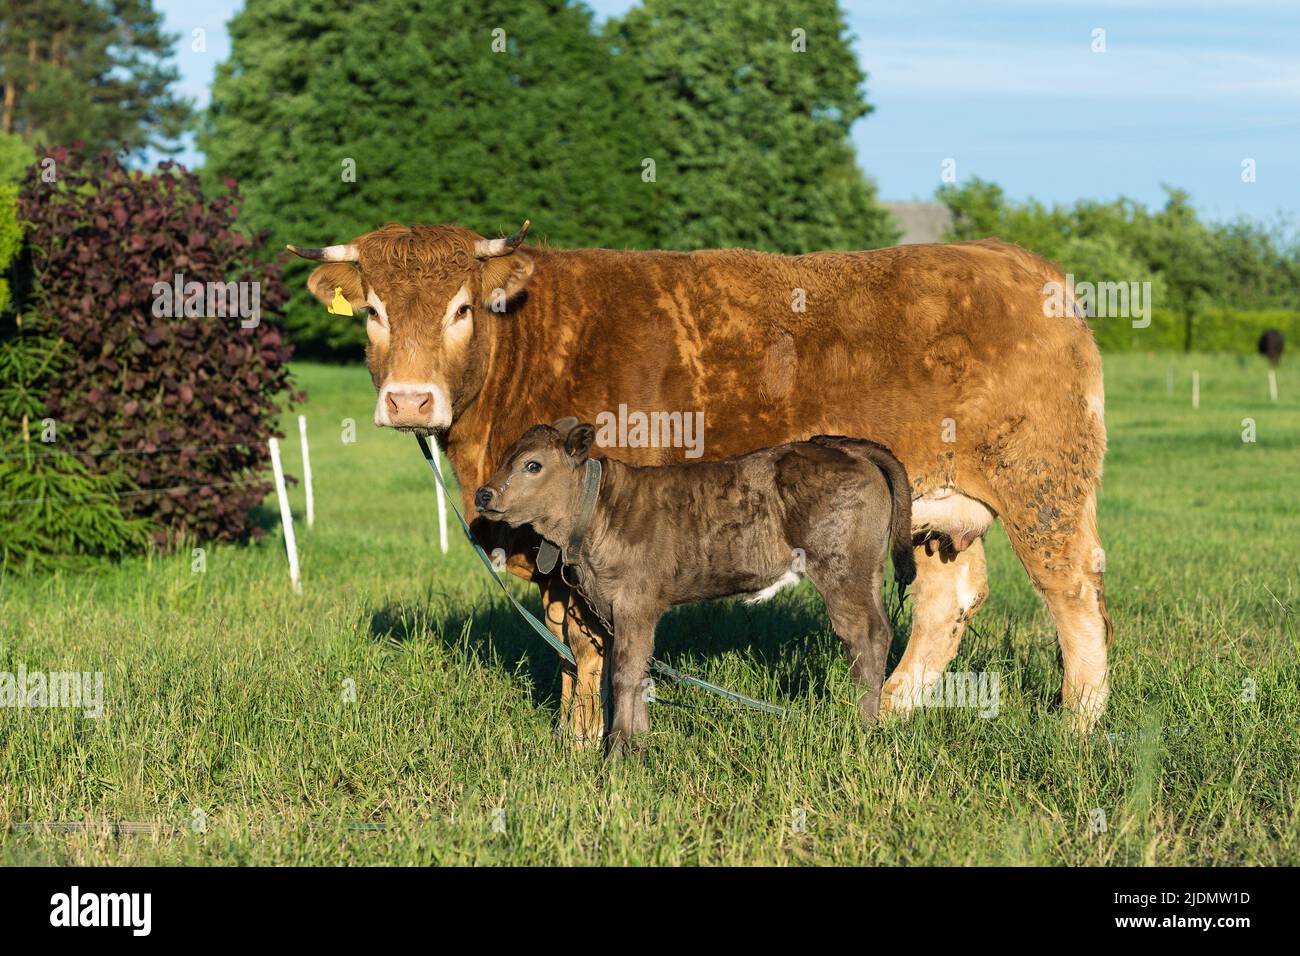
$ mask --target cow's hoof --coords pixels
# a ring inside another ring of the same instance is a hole
[[[556,739],[566,744],[571,751],[584,751],[592,749],[600,744],[603,734],[603,728],[598,726],[594,731],[583,729],[576,729],[562,721],[555,726],[554,735]]]
[[[903,698],[894,696],[887,693],[882,696],[879,705],[877,719],[881,721],[900,718],[909,715],[913,709],[911,702]]]
[[[1074,709],[1066,709],[1063,716],[1065,726],[1070,730],[1085,738],[1092,732],[1101,717],[1101,713],[1087,708],[1078,708]]]

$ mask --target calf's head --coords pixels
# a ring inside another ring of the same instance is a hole
[[[391,224],[345,244],[319,248],[288,247],[294,254],[324,263],[311,274],[307,286],[322,303],[331,304],[340,293],[354,309],[367,313],[367,363],[378,393],[375,424],[428,434],[446,428],[478,392],[485,376],[492,314],[502,312],[522,294],[534,269],[532,259],[518,249],[530,225],[527,220],[514,236],[490,240],[459,226],[409,227]]]
[[[513,527],[528,525],[552,541],[565,541],[579,513],[587,461],[595,438],[594,426],[580,423],[570,416],[551,425],[537,425],[525,432],[507,451],[500,466],[488,481],[475,492],[476,510],[485,518],[502,521]]]

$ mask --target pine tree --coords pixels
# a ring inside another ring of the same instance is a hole
[[[149,539],[147,522],[124,514],[118,496],[136,491],[127,477],[109,463],[101,462],[101,470],[92,471],[74,455],[40,440],[42,400],[33,388],[51,372],[51,363],[57,363],[62,343],[24,333],[20,324],[0,337],[0,573],[77,566],[89,557],[118,557],[147,547]]]
[[[178,74],[168,63],[176,38],[161,31],[162,19],[149,0],[6,0],[0,7],[0,85],[3,89],[0,126],[5,133],[20,133],[25,139],[53,146],[82,142],[91,149],[125,146],[138,154],[149,148],[172,152],[192,110],[189,102],[169,91]]]
[[[835,0],[793,0],[783,3],[736,3],[731,0],[647,0],[607,26],[606,35],[621,57],[635,65],[642,97],[641,110],[648,118],[646,152],[656,163],[656,228],[661,245],[674,248],[745,246],[789,252],[886,245],[899,235],[889,216],[874,203],[874,187],[858,170],[848,133],[854,122],[871,112],[862,92],[864,76],[849,45],[844,20]]]

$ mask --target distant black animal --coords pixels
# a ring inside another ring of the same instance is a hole
[[[1268,329],[1261,335],[1258,345],[1258,350],[1261,355],[1267,357],[1272,367],[1277,368],[1284,346],[1284,337],[1282,331],[1275,329]]]

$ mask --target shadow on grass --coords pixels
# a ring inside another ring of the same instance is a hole
[[[828,691],[833,669],[842,666],[842,648],[831,629],[821,599],[808,584],[760,605],[748,605],[740,600],[706,602],[674,609],[658,623],[655,655],[673,666],[705,678],[711,675],[710,661],[735,654],[748,659],[756,670],[770,674],[781,700],[793,700]],[[389,603],[371,612],[370,638],[404,643],[427,641],[468,652],[484,665],[527,680],[533,704],[559,713],[561,667],[557,656],[494,590],[471,604],[430,589],[421,600]],[[1045,705],[1056,698],[1060,678],[1053,674],[1050,649],[1016,647],[1010,631],[983,635],[973,626],[967,643],[979,645],[961,663],[966,669],[1011,669],[1024,693]],[[911,601],[899,613],[892,588],[886,599],[894,631],[886,672],[892,672],[906,647],[911,625]],[[522,599],[529,611],[541,619],[540,601],[534,591]]]
[[[248,512],[248,528],[262,528],[268,537],[279,537],[282,533],[279,529],[279,507],[273,497],[269,503],[264,501],[252,506],[252,510]],[[291,488],[299,482],[293,475],[285,475],[285,483]],[[299,511],[293,510],[294,522],[298,522],[303,518]]]
[[[451,601],[444,595],[430,590],[424,600],[412,602],[390,602],[372,612],[368,633],[374,639],[406,643],[422,641],[438,642],[451,649],[464,647],[481,663],[527,679],[534,705],[547,706],[558,713],[560,692],[560,660],[555,653],[504,600],[481,599],[471,604]],[[536,617],[541,617],[540,602],[535,599],[523,602]]]
[[[825,683],[828,656],[820,651],[826,640],[833,640],[823,606],[814,592],[800,594],[752,606],[735,599],[684,606],[673,610],[660,621],[656,634],[656,655],[669,664],[704,677],[708,673],[708,661],[735,653],[752,660],[755,669],[773,674],[780,698],[790,699],[806,695],[810,689]],[[690,661],[706,662],[692,667]]]
[[[772,673],[781,698],[795,699],[826,685],[832,664],[840,653],[839,644],[830,628],[821,599],[808,584],[757,606],[738,600],[715,601],[675,608],[660,621],[656,636],[656,656],[674,666],[706,676],[710,660],[736,654],[752,660],[756,669]],[[438,641],[451,648],[465,644],[480,662],[528,678],[534,703],[558,711],[560,692],[560,662],[555,654],[521,617],[494,593],[471,604],[451,601],[444,595],[430,590],[421,601],[389,603],[372,611],[369,629],[372,639],[405,643],[421,640]],[[889,665],[892,670],[906,645],[911,616],[906,610],[896,625]],[[535,591],[523,598],[524,605],[539,619],[543,614]]]
[[[278,508],[274,505],[270,506],[263,502],[253,507],[249,513],[248,522],[250,528],[259,528],[268,536],[280,536],[281,532],[280,528],[281,520]]]

